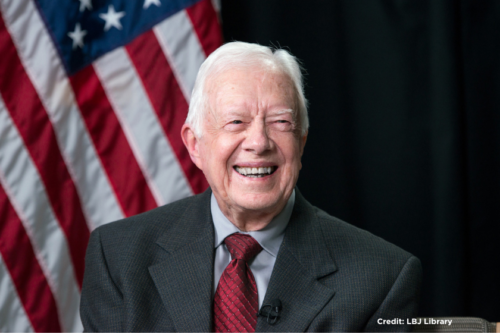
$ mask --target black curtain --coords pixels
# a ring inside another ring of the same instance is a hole
[[[375,234],[414,254],[422,260],[424,274],[420,316],[476,316],[500,322],[500,1],[462,0],[308,0],[222,0],[223,33],[226,41],[239,40],[287,48],[301,60],[306,71],[306,95],[310,102],[310,130],[298,186],[308,200],[329,213]]]

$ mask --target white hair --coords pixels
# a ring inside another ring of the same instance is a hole
[[[309,127],[307,107],[307,101],[304,95],[301,68],[296,58],[285,50],[281,49],[272,50],[271,48],[252,43],[238,42],[231,42],[223,45],[216,50],[203,62],[198,73],[192,93],[186,123],[190,125],[197,137],[201,137],[204,117],[209,107],[209,102],[205,84],[208,77],[217,75],[231,67],[236,68],[242,68],[253,67],[257,65],[270,65],[276,68],[286,75],[292,80],[296,93],[296,97],[298,105],[298,110],[293,110],[299,113],[297,117],[300,123],[302,135],[305,135]]]

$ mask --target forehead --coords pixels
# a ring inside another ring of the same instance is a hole
[[[290,77],[274,66],[256,66],[258,67],[238,68],[231,68],[208,78],[207,83],[207,92],[211,103],[222,104],[236,104],[240,103],[249,104],[265,104],[270,107],[272,103],[285,104],[290,107],[295,106],[295,88]]]

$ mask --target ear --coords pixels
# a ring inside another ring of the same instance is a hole
[[[193,128],[188,124],[184,124],[181,130],[181,135],[183,142],[187,149],[191,159],[196,166],[201,170],[203,170],[202,167],[200,152],[199,147],[200,143],[200,139],[196,137]]]
[[[307,139],[308,132],[307,131],[304,135],[299,138],[300,152],[299,166],[299,170],[303,169],[302,168],[302,164],[301,160],[304,150],[304,149]]]
[[[306,132],[300,139],[300,156],[302,157],[304,150],[305,145],[307,140],[308,132],[307,130]]]

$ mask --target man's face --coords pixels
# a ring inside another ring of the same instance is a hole
[[[255,69],[232,69],[222,73],[207,82],[210,109],[205,117],[202,137],[197,139],[196,150],[197,157],[193,158],[198,167],[202,169],[222,210],[228,209],[278,214],[284,206],[291,194],[298,178],[306,136],[301,136],[301,132],[293,83],[289,77],[273,69],[253,68]]]

